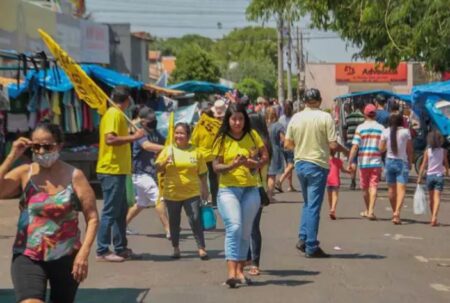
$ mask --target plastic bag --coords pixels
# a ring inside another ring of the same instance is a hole
[[[415,215],[421,215],[426,213],[427,202],[426,193],[423,185],[418,184],[414,195],[414,199],[413,210]]]
[[[205,230],[212,230],[216,228],[216,216],[213,207],[206,203],[201,204],[201,216],[203,228]]]

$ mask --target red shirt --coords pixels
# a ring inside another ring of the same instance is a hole
[[[341,170],[343,166],[343,161],[338,158],[331,158],[329,161],[330,168],[327,180],[327,186],[340,186],[340,170]]]

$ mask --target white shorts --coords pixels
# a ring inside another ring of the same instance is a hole
[[[146,174],[133,174],[132,179],[134,187],[135,192],[136,204],[139,207],[148,207],[152,205],[155,206],[159,193],[158,187],[154,179],[150,175]]]

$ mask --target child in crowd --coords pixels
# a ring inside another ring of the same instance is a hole
[[[440,198],[444,185],[444,173],[449,177],[449,166],[447,154],[447,150],[442,147],[444,140],[443,136],[436,130],[432,130],[427,137],[427,147],[424,153],[423,160],[419,173],[417,182],[420,184],[426,166],[427,170],[426,185],[429,192],[429,197],[431,216],[431,226],[438,226],[437,218],[440,202]]]
[[[327,180],[327,186],[328,200],[330,209],[329,216],[331,220],[336,220],[336,208],[337,204],[340,185],[340,171],[347,172],[345,173],[350,173],[350,171],[344,168],[342,160],[337,157],[335,152],[331,150],[329,164],[330,168]]]

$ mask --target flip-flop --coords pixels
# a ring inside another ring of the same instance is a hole
[[[251,276],[256,276],[260,275],[260,271],[258,267],[256,266],[251,266],[248,271],[248,274]]]
[[[364,218],[367,218],[368,216],[367,211],[362,211],[361,213],[360,211],[360,216]]]
[[[376,221],[377,219],[377,218],[373,213],[372,215],[368,215],[367,218],[372,221]]]
[[[335,212],[331,212],[330,211],[329,216],[331,220],[336,220],[336,216]]]

